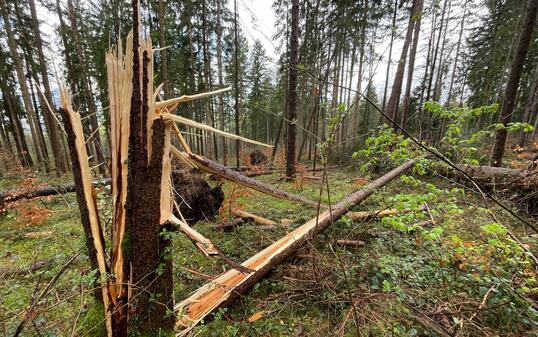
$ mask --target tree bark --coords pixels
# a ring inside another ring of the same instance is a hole
[[[217,70],[217,74],[219,87],[223,87],[222,55],[222,36],[221,13],[221,0],[216,0],[216,31],[217,39],[216,44]],[[219,94],[218,99],[219,110],[220,124],[220,129],[225,132],[225,124],[224,103],[223,96]],[[221,136],[222,142],[222,148],[223,162],[226,167],[227,164],[227,151],[226,138]]]
[[[389,48],[389,53],[388,57],[386,75],[384,89],[382,108],[385,111],[387,95],[388,88],[388,84],[390,73],[390,69],[392,58],[392,53],[394,40],[396,29],[396,23],[398,3],[398,0],[394,0],[394,10],[392,23],[391,30],[391,36]]]
[[[191,153],[189,158],[195,163],[197,167],[209,173],[217,175],[238,184],[258,191],[267,194],[272,195],[278,198],[289,200],[301,203],[308,206],[317,207],[318,203],[310,200],[301,196],[290,193],[276,188],[270,185],[248,177],[223,166],[197,154]]]
[[[535,67],[535,72],[534,77],[529,94],[529,97],[523,108],[523,112],[522,121],[524,123],[531,123],[531,119],[533,112],[537,111],[538,105],[538,64]],[[528,134],[527,132],[521,131],[519,137],[519,141],[518,143],[521,148],[526,145]]]
[[[515,106],[517,93],[524,65],[535,26],[538,9],[538,0],[529,0],[524,23],[521,30],[517,49],[512,62],[509,81],[506,86],[499,115],[499,121],[506,127],[497,131],[490,161],[490,166],[501,167],[507,135],[506,125],[512,121],[512,114]]]
[[[298,59],[299,37],[299,0],[292,0],[291,19],[290,51],[289,66],[288,96],[287,133],[286,164],[286,176],[288,179],[292,179],[295,173],[296,132],[297,112],[297,73]]]
[[[167,99],[171,98],[172,93],[171,86],[169,81],[168,68],[168,62],[166,46],[167,46],[166,39],[166,27],[165,22],[166,4],[166,0],[158,0],[158,13],[159,33],[160,59],[161,73],[161,77],[163,84],[164,98]]]
[[[87,115],[91,127],[88,137],[92,137],[91,140],[96,158],[95,164],[98,165],[98,169],[101,174],[106,174],[106,166],[101,139],[97,117],[97,111],[90,86],[90,80],[89,75],[86,69],[86,63],[81,43],[76,14],[71,0],[67,0],[68,14],[71,25],[72,32],[75,50],[79,65],[78,71],[80,72],[79,76],[81,85],[82,93],[85,99],[87,111]]]
[[[415,26],[416,16],[421,10],[423,1],[421,0],[414,0],[411,8],[410,17],[404,42],[395,77],[392,88],[390,97],[387,104],[386,113],[394,120],[396,120],[398,114],[398,110],[405,68],[409,46],[413,35],[413,31]]]
[[[91,229],[90,213],[87,204],[96,200],[86,200],[84,191],[83,180],[81,172],[81,164],[79,160],[75,133],[67,111],[60,109],[59,111],[62,117],[65,130],[67,134],[67,141],[70,153],[74,183],[62,190],[66,192],[76,191],[77,200],[79,207],[81,222],[83,227],[90,265],[92,270],[99,270],[97,251],[94,242],[94,236]],[[17,200],[17,199],[33,197],[38,194],[47,195],[51,192],[60,192],[62,188],[58,186],[53,186],[36,190],[29,193],[26,191],[18,192],[13,195],[8,195],[3,198],[0,197],[4,202]],[[95,298],[102,303],[103,299],[101,295],[101,291],[97,282],[99,275],[98,273],[95,280],[96,288],[94,292]],[[100,242],[104,242],[104,237],[102,237]]]
[[[44,89],[44,95],[53,110],[54,108],[54,103],[51,90],[46,66],[46,62],[43,51],[43,46],[35,4],[35,0],[29,0],[29,3],[31,12],[33,29],[35,41],[35,45],[39,61],[39,70],[41,74],[41,78]],[[55,161],[55,168],[58,176],[67,172],[67,165],[65,157],[60,145],[61,140],[56,119],[53,115],[56,111],[49,111],[47,106],[42,108],[46,111],[43,112],[48,132],[48,136]]]
[[[453,89],[453,87],[455,80],[455,76],[460,55],[460,52],[463,34],[465,25],[465,21],[467,13],[467,7],[469,0],[465,0],[463,10],[463,14],[460,25],[460,29],[458,39],[455,56],[454,59],[454,63],[452,73],[451,80],[448,93],[447,102],[447,107],[450,103],[452,98]]]
[[[24,107],[28,118],[28,124],[29,124],[36,153],[37,161],[42,164],[44,157],[43,150],[39,141],[37,130],[37,124],[38,122],[31,102],[29,90],[26,81],[21,58],[17,50],[17,45],[13,33],[9,13],[5,0],[0,0],[0,6],[4,23],[4,28],[7,35],[8,45],[13,62],[23,98]]]
[[[413,42],[410,53],[409,57],[409,61],[407,79],[406,87],[403,102],[403,108],[401,120],[401,125],[403,129],[407,129],[408,118],[409,114],[410,106],[410,102],[415,62],[417,49],[419,40],[421,23],[422,15],[422,8],[423,0],[421,0],[421,5],[417,12],[418,17],[416,20],[414,28]]]
[[[237,4],[237,0],[234,0],[234,39],[235,51],[234,53],[235,65],[234,71],[235,85],[235,132],[239,137],[240,133],[240,121],[239,98],[239,64],[238,59],[239,55],[238,28],[238,22],[237,13],[238,9]],[[240,141],[236,139],[236,166],[240,168]]]

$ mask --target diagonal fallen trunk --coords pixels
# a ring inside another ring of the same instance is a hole
[[[318,203],[308,199],[276,188],[270,185],[245,176],[210,160],[202,156],[192,153],[187,156],[198,168],[208,173],[220,176],[232,182],[236,183],[245,187],[253,189],[263,193],[269,194],[275,197],[301,203],[313,207],[317,207]],[[321,205],[322,207],[326,207],[325,205]]]
[[[176,324],[178,331],[177,336],[184,336],[198,323],[213,311],[219,307],[228,305],[238,296],[247,290],[267,274],[276,266],[284,261],[294,253],[299,247],[335,222],[355,206],[367,198],[377,190],[413,167],[416,161],[410,160],[383,176],[371,182],[362,189],[345,198],[330,209],[325,211],[264,249],[246,261],[242,265],[253,270],[253,273],[242,273],[236,270],[230,270],[200,288],[188,298],[175,306],[175,310],[179,318]]]

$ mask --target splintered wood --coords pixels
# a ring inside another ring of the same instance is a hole
[[[371,195],[377,189],[383,186],[407,171],[415,164],[415,160],[410,160],[387,174],[371,182],[362,189],[349,196],[340,202],[283,237],[247,260],[242,265],[255,271],[248,273],[244,273],[233,269],[228,271],[200,288],[189,297],[174,307],[179,318],[177,324],[178,331],[177,336],[184,336],[198,323],[214,310],[229,303],[237,296],[252,286],[273,268],[294,253],[298,248],[317,234],[325,229],[345,214],[353,207]]]
[[[80,114],[73,110],[71,98],[67,92],[67,90],[63,84],[60,88],[60,95],[61,107],[68,116],[68,121],[75,137],[74,144],[77,150],[76,154],[78,158],[80,173],[80,182],[82,185],[85,203],[89,218],[91,233],[95,250],[100,276],[100,280],[103,303],[105,310],[106,324],[108,336],[112,336],[112,323],[110,315],[106,312],[109,305],[115,298],[115,292],[106,279],[108,272],[105,249],[104,234],[99,219],[96,200],[96,193],[93,185],[86,147],[83,129]]]
[[[123,272],[123,256],[121,243],[125,232],[125,206],[127,194],[128,161],[129,120],[131,107],[133,63],[133,37],[132,33],[127,36],[125,54],[120,41],[115,49],[106,54],[107,75],[108,85],[110,120],[111,173],[112,205],[113,212],[112,225],[111,263],[113,274],[117,283],[116,290],[120,293],[120,286],[126,281]]]

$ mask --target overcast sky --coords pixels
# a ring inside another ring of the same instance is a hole
[[[274,68],[278,58],[277,42],[272,40],[276,30],[274,12],[272,8],[273,0],[237,0],[239,19],[239,23],[251,46],[255,39],[259,39],[263,44]],[[61,54],[60,49],[54,46],[62,44],[56,33],[58,22],[56,13],[52,13],[43,8],[38,8],[38,14],[41,19],[41,28],[47,41],[51,41],[48,52],[49,57],[60,73],[63,56]],[[372,78],[379,97],[381,98],[384,85],[388,55],[389,36],[387,36],[379,43],[375,45],[375,52],[379,55],[384,55],[372,68]],[[430,28],[428,15],[423,20],[421,32],[421,39],[419,45],[414,80],[417,81],[422,74],[422,68],[426,55],[427,40]],[[392,57],[391,79],[395,70],[395,60],[400,56],[402,45],[402,38],[396,39]],[[453,19],[450,23],[450,34],[456,34],[458,21]],[[401,23],[398,32],[400,36],[405,34],[406,24]],[[365,68],[363,90],[365,89],[369,68]],[[234,9],[234,0],[228,0],[228,7],[232,13]],[[353,87],[356,87],[358,75],[356,65],[354,76]],[[450,16],[454,17],[459,14],[452,11]],[[66,0],[60,0],[64,5]]]

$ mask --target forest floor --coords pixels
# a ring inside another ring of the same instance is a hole
[[[413,209],[409,214],[364,222],[354,222],[344,217],[289,259],[228,308],[220,309],[213,318],[200,325],[192,332],[192,336],[533,336],[538,334],[537,290],[536,271],[533,264],[514,241],[506,237],[506,228],[512,230],[536,253],[538,238],[521,226],[512,226],[515,220],[477,195],[441,177],[409,175],[382,188],[355,209],[372,211],[387,208]],[[104,325],[100,319],[102,310],[93,302],[91,278],[75,194],[14,202],[0,220],[0,336],[11,336],[35,297],[74,254],[81,253],[65,271],[49,294],[32,309],[23,336],[105,336]],[[225,183],[226,200],[219,219],[197,223],[194,227],[220,247],[228,257],[241,262],[316,215],[316,210]],[[176,301],[180,300],[228,268],[220,259],[204,257],[183,234],[174,232],[173,255]],[[370,178],[351,168],[329,170],[330,201],[325,192],[321,202],[333,204],[364,185]],[[249,222],[229,232],[216,232],[214,226],[229,219],[226,211],[231,205],[276,221],[288,218],[292,223],[264,231]],[[319,198],[321,181],[301,178],[294,182],[284,182],[278,173],[255,178],[314,200]],[[12,172],[5,175],[0,183],[0,190],[51,181],[49,176]],[[104,208],[110,203],[107,190],[103,187],[98,194],[98,205]],[[340,239],[365,241],[364,247],[348,247],[337,244]],[[433,218],[435,224],[424,224]],[[517,163],[519,154],[512,154]]]

